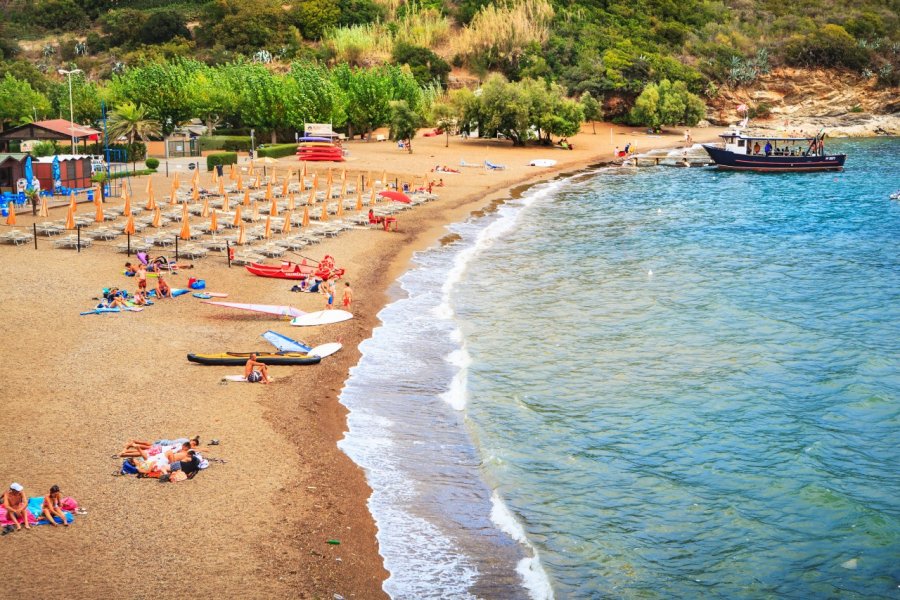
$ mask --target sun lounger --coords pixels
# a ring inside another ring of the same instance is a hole
[[[284,248],[274,244],[271,244],[257,249],[257,251],[267,257],[274,258],[281,257],[286,253]]]
[[[265,257],[259,254],[248,252],[243,252],[235,254],[235,255],[231,262],[234,264],[241,266],[247,265],[256,262],[262,261]]]
[[[54,248],[77,249],[79,244],[77,235],[69,235],[55,240],[53,244]],[[82,236],[80,242],[80,248],[89,248],[94,241],[89,238]]]
[[[492,163],[489,161],[485,160],[484,163],[485,168],[489,170],[505,170],[506,166]]]
[[[195,246],[186,246],[179,249],[179,255],[189,259],[197,259],[205,257],[209,252],[207,249]]]

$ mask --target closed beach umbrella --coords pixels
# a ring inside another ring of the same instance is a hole
[[[201,216],[205,218],[209,216],[209,202],[208,198],[204,198],[204,199],[201,212]]]
[[[152,187],[149,192],[147,205],[145,210],[152,211],[156,208],[156,203]]]
[[[223,194],[223,203],[222,208],[223,212],[227,212],[229,209],[229,199],[227,194]]]
[[[252,215],[251,219],[253,222],[257,222],[259,220],[260,216],[258,203],[255,201],[253,201],[252,206]]]
[[[369,171],[367,175],[366,182],[367,187],[370,188],[374,185],[373,184],[372,171]]]
[[[46,196],[42,196],[41,204],[39,212],[39,216],[45,218],[49,218],[49,210],[47,198]]]
[[[292,224],[291,222],[292,218],[292,214],[288,212],[285,216],[284,222],[281,231],[285,235],[291,232]]]
[[[32,186],[33,174],[32,158],[29,154],[26,158],[24,170],[24,177],[26,181],[27,189],[31,189]],[[13,214],[12,212],[9,214]]]
[[[181,221],[184,222],[188,220],[189,216],[188,210],[188,206],[186,203],[182,205],[182,214]]]
[[[218,232],[217,214],[214,208],[210,220],[210,226],[209,228],[211,233],[214,234]]]
[[[195,187],[199,182],[199,173],[200,175],[199,169],[194,171],[192,178],[192,183]]]
[[[134,215],[130,214],[126,222],[123,232],[126,234],[134,235],[136,230],[135,225],[134,219]]]
[[[322,205],[322,209],[320,219],[320,221],[325,222],[327,222],[328,218],[327,209],[328,204],[327,199]]]
[[[237,182],[236,186],[238,191],[242,191],[243,189],[243,179],[241,174],[238,174],[237,178]]]
[[[75,224],[73,208],[70,204],[67,211],[67,215],[65,224],[65,228],[68,230],[75,229]]]
[[[95,222],[101,223],[105,221],[104,213],[102,208],[102,204],[96,202]]]
[[[307,205],[311,205],[315,203],[316,201],[316,187],[314,186],[310,188],[310,190],[309,195],[307,201]]]
[[[170,199],[169,203],[173,206],[177,205],[177,194],[174,189],[170,195]]]
[[[259,175],[257,173],[253,186],[255,188],[259,188],[261,184],[261,179]]]
[[[220,196],[224,196],[225,195],[224,184],[224,179],[219,179],[218,184],[218,192]]]
[[[382,188],[387,187],[387,180],[386,171],[383,171],[382,178],[381,176]]]
[[[312,177],[312,188],[317,190],[318,186],[318,173],[314,173]]]
[[[281,196],[286,196],[288,195],[289,187],[289,176],[285,176],[283,183]]]
[[[152,184],[152,180],[148,176],[146,188],[146,193],[148,194],[152,193],[153,188]]]
[[[159,228],[161,224],[161,212],[160,208],[156,208],[153,215],[152,226],[155,228]]]
[[[131,200],[130,196],[126,192],[125,195],[123,210],[123,215],[129,215],[132,213]]]
[[[273,197],[271,181],[269,181],[266,186],[265,199],[270,201]]]
[[[13,201],[7,204],[9,213],[5,223],[12,226],[16,225],[16,215]]]
[[[254,175],[254,166],[253,162],[251,162],[248,169],[248,175]]]
[[[329,195],[333,184],[333,175],[332,170],[333,169],[329,168],[327,173],[327,177],[326,186],[328,187]]]
[[[218,170],[215,168],[213,168],[213,172],[212,179],[214,183],[218,183],[219,180],[218,175]]]
[[[237,177],[236,166],[233,162],[230,166],[229,172],[229,176],[231,180],[235,180]]]
[[[272,198],[271,201],[270,211],[270,215],[274,216],[278,216],[278,211],[277,200],[274,198]]]
[[[192,201],[194,202],[198,202],[199,200],[199,189],[196,182],[193,184],[192,191]]]
[[[287,207],[289,211],[293,211],[294,210],[296,205],[295,202],[295,196],[293,192],[288,193],[288,202]]]
[[[376,195],[376,191],[374,187],[372,187],[371,192],[370,200],[369,201],[369,205],[370,207],[375,205],[377,200]]]
[[[173,187],[177,189],[180,185],[179,176],[180,175],[176,172],[173,178]]]
[[[357,188],[356,203],[356,209],[357,211],[361,211],[363,207],[362,189],[358,184]]]
[[[250,206],[250,198],[249,189],[244,191],[243,204],[245,206]]]
[[[246,242],[246,234],[245,227],[242,222],[239,226],[239,230],[238,237],[236,243],[239,245],[244,245]]]
[[[302,175],[300,177],[300,192],[305,191],[306,186],[305,185],[305,177],[306,176]]]
[[[338,201],[336,214],[338,218],[342,218],[344,215],[344,199],[342,196]]]
[[[301,223],[301,227],[308,228],[310,224],[309,210],[308,206],[304,206],[304,210],[302,219]]]
[[[61,183],[61,169],[60,165],[59,156],[54,156],[51,169],[52,169],[52,181],[53,179],[52,188],[55,190]],[[30,182],[30,179],[27,180]]]
[[[242,222],[242,207],[239,203],[236,207],[234,220],[233,221],[233,226],[239,226]]]
[[[341,200],[346,194],[347,182],[345,178],[342,181],[340,194]]]
[[[270,239],[272,234],[271,229],[271,216],[270,214],[267,218],[263,236],[265,240],[266,239]]]
[[[74,215],[77,211],[77,201],[76,192],[73,190],[70,194],[70,206],[73,213]]]
[[[183,216],[182,227],[180,232],[179,237],[184,240],[189,240],[191,237],[191,233],[189,217],[186,210]]]
[[[303,163],[301,177],[304,180],[308,173],[307,170],[307,163],[304,161]]]

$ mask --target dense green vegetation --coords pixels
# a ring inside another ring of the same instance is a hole
[[[472,106],[515,104],[516,113],[475,119],[484,129],[503,133],[515,141],[564,134],[577,122],[605,117],[646,125],[691,123],[702,117],[702,100],[712,98],[724,87],[747,86],[778,65],[848,69],[888,87],[900,84],[900,0],[790,0],[293,0],[0,0],[0,129],[34,118],[69,115],[68,81],[56,74],[59,68],[84,70],[72,78],[72,106],[77,122],[98,122],[103,99],[119,122],[152,121],[123,131],[131,140],[169,133],[188,119],[199,118],[210,128],[253,129],[288,142],[306,121],[327,121],[353,135],[400,120],[432,124],[472,122]],[[464,107],[460,98],[443,97],[452,64],[475,74],[483,83],[483,94]],[[542,104],[534,96],[538,89],[544,90]]]

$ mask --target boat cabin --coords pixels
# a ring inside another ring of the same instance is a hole
[[[818,136],[812,137],[779,137],[757,136],[735,132],[728,132],[719,135],[724,141],[724,150],[738,154],[761,156],[824,156],[824,144]]]

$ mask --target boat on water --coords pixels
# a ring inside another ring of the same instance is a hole
[[[735,131],[721,134],[723,142],[718,144],[702,144],[704,148],[719,169],[726,170],[765,172],[792,172],[837,171],[842,170],[846,159],[846,154],[826,154],[824,142],[824,131],[813,137],[776,137]]]

